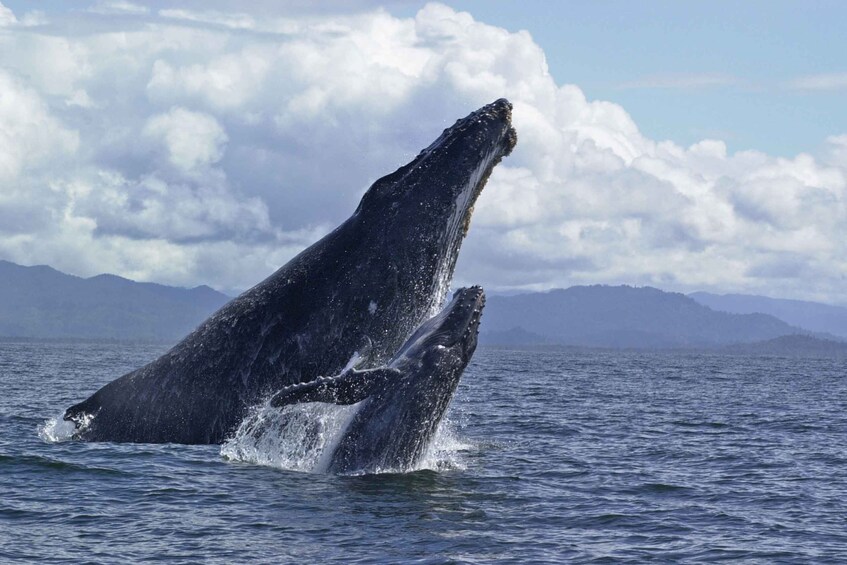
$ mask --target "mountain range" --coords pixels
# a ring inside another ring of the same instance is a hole
[[[687,295],[699,303],[716,310],[739,314],[753,313],[755,312],[769,314],[791,324],[811,331],[827,333],[842,337],[847,339],[847,308],[843,307],[807,301],[779,299],[753,295],[733,294],[720,295],[703,292],[697,292]]]
[[[735,344],[768,343],[760,348],[742,348],[737,351],[813,350],[820,352],[841,350],[831,344],[847,335],[847,309],[811,302],[782,300],[746,295],[680,294],[647,287],[593,285],[526,294],[488,296],[479,343],[511,347],[536,346],[576,346],[626,348],[723,348]],[[65,274],[47,266],[26,267],[0,260],[0,337],[62,339],[66,338],[177,341],[229,300],[229,296],[203,285],[189,289],[133,281],[112,275],[83,278]]]
[[[769,340],[746,344],[734,344],[726,346],[719,351],[729,354],[765,356],[798,357],[822,357],[843,359],[847,358],[847,343],[817,338],[805,335],[786,335]]]
[[[760,313],[737,314],[713,310],[682,294],[669,292],[649,287],[613,286],[593,285],[510,296],[491,296],[487,302],[481,342],[494,345],[570,345],[596,347],[648,348],[692,348],[711,347],[768,340],[785,335],[811,333],[805,329],[791,325],[771,315]]]
[[[0,336],[35,338],[68,338],[175,341],[188,333],[210,314],[229,301],[229,297],[206,286],[185,289],[150,283],[140,283],[112,275],[99,275],[87,279],[62,273],[48,266],[25,267],[0,259]]]

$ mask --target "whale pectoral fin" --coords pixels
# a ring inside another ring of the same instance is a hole
[[[353,404],[362,401],[389,380],[400,375],[400,370],[384,367],[365,370],[349,370],[336,377],[330,378],[320,378],[310,382],[290,386],[281,390],[270,400],[270,404],[275,407],[308,402],[322,402],[343,405]]]

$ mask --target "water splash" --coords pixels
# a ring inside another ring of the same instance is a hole
[[[474,447],[459,436],[457,426],[446,416],[439,425],[435,434],[422,457],[412,470],[431,470],[436,471],[465,470],[468,466],[462,454],[470,450]]]
[[[346,429],[359,409],[360,404],[341,406],[324,403],[304,403],[278,408],[266,405],[259,407],[243,421],[233,436],[222,445],[221,454],[225,459],[309,473],[326,473],[333,454]],[[423,470],[446,471],[467,468],[461,454],[471,447],[460,439],[453,424],[445,418],[419,461],[409,469],[390,468],[373,470],[369,473],[399,473]]]
[[[359,405],[341,406],[323,403],[305,403],[277,408],[264,404],[243,421],[233,436],[222,445],[221,455],[227,459],[305,472],[325,472],[331,456],[342,434],[358,410]]]
[[[383,468],[379,467],[366,471],[351,473],[353,475],[376,474],[393,474],[408,473],[426,470],[440,472],[459,470],[465,470],[467,466],[463,453],[473,448],[471,444],[465,442],[459,437],[455,425],[445,417],[440,424],[423,454],[417,462],[408,467],[393,467]]]
[[[69,421],[64,419],[64,413],[63,413],[44,421],[38,428],[38,435],[44,441],[50,443],[58,443],[68,441],[74,439],[81,432],[88,428],[94,418],[93,415],[83,414],[78,421]]]

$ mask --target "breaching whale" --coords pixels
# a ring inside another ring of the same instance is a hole
[[[158,359],[105,385],[86,400],[67,409],[63,418],[76,424],[75,438],[91,441],[203,443],[220,443],[233,431],[251,407],[286,386],[341,372],[348,364],[365,368],[383,365],[422,321],[443,303],[474,204],[495,165],[513,149],[517,136],[511,125],[511,103],[502,98],[459,120],[409,163],[375,182],[366,192],[352,216],[332,232],[308,248],[263,281],[230,302]]]
[[[480,286],[457,290],[452,301],[443,311],[420,326],[385,366],[362,371],[351,369],[334,378],[322,378],[284,388],[271,399],[270,404],[277,407],[306,402],[322,402],[338,404],[363,403],[342,433],[329,460],[328,471],[336,473],[403,471],[413,468],[423,455],[445,413],[462,374],[476,347],[480,316],[486,299]]]

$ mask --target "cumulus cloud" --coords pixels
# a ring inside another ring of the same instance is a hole
[[[0,69],[0,180],[10,184],[25,183],[38,177],[46,167],[56,164],[56,159],[65,163],[69,155],[75,153],[78,146],[78,136],[76,132],[66,128],[50,113],[50,109],[38,92],[28,87],[24,83]]]
[[[181,107],[175,107],[166,113],[158,114],[150,118],[146,123],[143,130],[144,135],[160,141],[167,150],[169,162],[184,171],[190,171],[216,163],[223,156],[223,148],[228,138],[222,127],[214,117],[203,113],[193,112]]]
[[[0,27],[7,26],[17,23],[17,19],[12,11],[1,3],[0,4]]]
[[[348,216],[370,182],[409,160],[457,118],[501,95],[512,99],[519,142],[515,152],[498,167],[479,201],[457,272],[457,284],[479,283],[491,288],[546,288],[596,282],[646,284],[679,290],[708,289],[847,301],[843,280],[847,250],[847,135],[829,137],[822,152],[781,159],[754,150],[729,154],[723,141],[707,139],[688,147],[647,139],[623,107],[610,102],[587,100],[579,86],[559,83],[548,72],[544,53],[526,32],[510,33],[440,4],[429,4],[412,18],[398,18],[379,8],[330,15],[295,11],[283,15],[269,3],[245,13],[189,1],[147,13],[128,2],[98,3],[95,14],[76,13],[73,29],[59,25],[22,30],[12,11],[0,10],[0,101],[0,257],[23,263],[48,263],[78,275],[113,272],[134,278],[186,285],[206,283],[224,289],[249,287]],[[694,88],[727,84],[733,77],[709,76],[666,77],[652,86]]]

